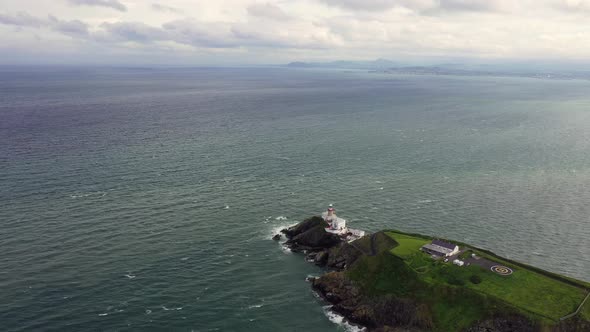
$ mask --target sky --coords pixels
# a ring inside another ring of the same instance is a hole
[[[0,64],[160,64],[164,65],[275,64],[297,61],[368,60],[380,58],[395,60],[431,59],[535,60],[583,61],[590,58],[590,0],[268,0],[54,0],[0,0]]]

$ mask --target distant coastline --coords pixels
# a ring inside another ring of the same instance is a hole
[[[322,62],[308,62],[298,61],[289,63],[283,66],[291,68],[322,68],[356,70],[365,70],[373,73],[392,74],[415,75],[465,76],[484,77],[514,77],[559,80],[590,80],[590,71],[581,69],[566,69],[532,68],[524,69],[520,67],[516,68],[512,68],[512,66],[492,65],[466,65],[462,64],[446,63],[431,65],[425,65],[409,64],[382,59],[378,59],[373,61],[344,61]]]

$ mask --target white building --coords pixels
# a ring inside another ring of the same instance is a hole
[[[459,252],[459,246],[451,243],[440,240],[434,239],[431,244],[427,244],[421,247],[421,250],[428,253],[432,255],[443,257],[449,257],[454,255]]]
[[[348,232],[346,225],[346,220],[336,216],[335,210],[331,204],[330,204],[327,211],[322,213],[322,217],[327,223],[328,221],[329,227],[325,229],[328,232],[338,234],[344,234]]]
[[[462,266],[464,265],[464,261],[458,259],[454,259],[456,260],[453,260],[453,264],[457,265],[458,266]]]

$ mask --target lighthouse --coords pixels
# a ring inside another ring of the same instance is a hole
[[[344,234],[347,230],[346,225],[346,221],[343,219],[336,216],[335,209],[331,203],[328,207],[327,211],[322,214],[323,219],[330,225],[326,230],[332,233],[340,234]]]
[[[326,211],[323,213],[322,214],[323,219],[329,223],[330,223],[335,220],[338,219],[334,208],[332,204],[329,204],[327,211]]]
[[[335,216],[335,209],[334,209],[332,204],[330,204],[327,210],[327,216],[329,217],[331,216]]]

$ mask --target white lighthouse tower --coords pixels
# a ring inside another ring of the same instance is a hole
[[[346,224],[346,220],[337,217],[336,212],[332,204],[329,204],[327,211],[321,214],[323,218],[330,226],[325,230],[332,233],[343,234],[347,232]]]

